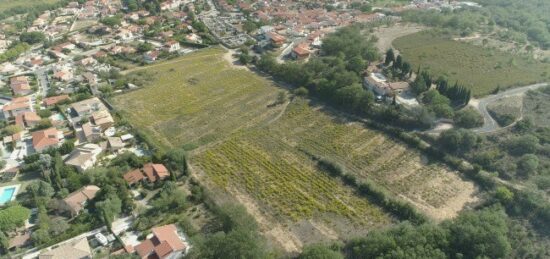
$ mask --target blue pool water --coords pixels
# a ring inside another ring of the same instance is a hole
[[[53,120],[59,121],[63,121],[64,120],[64,116],[62,114],[58,113],[55,114],[50,117]]]
[[[2,193],[0,196],[0,205],[2,205],[6,203],[11,200],[15,192],[16,188],[14,187],[9,187],[11,188],[7,188],[3,189]]]

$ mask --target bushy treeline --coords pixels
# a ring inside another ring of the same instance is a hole
[[[305,248],[300,258],[443,258],[506,258],[513,255],[524,256],[544,257],[547,252],[534,246],[527,248],[518,243],[523,239],[517,237],[516,225],[511,222],[499,206],[493,206],[478,211],[464,212],[455,219],[445,221],[439,224],[426,223],[416,226],[406,222],[384,230],[376,230],[371,232],[365,237],[356,238],[346,242],[343,246],[334,245],[330,247],[319,245]]]

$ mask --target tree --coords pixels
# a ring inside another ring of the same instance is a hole
[[[299,259],[341,259],[345,258],[342,255],[342,254],[327,247],[322,245],[313,245],[305,247],[303,251],[298,258]]]
[[[479,127],[483,125],[484,121],[483,117],[475,110],[471,108],[465,108],[455,113],[454,120],[456,126],[464,128],[474,128]]]
[[[3,233],[5,232],[0,231],[0,247],[3,251],[7,253],[9,248],[9,238]]]
[[[44,34],[43,33],[38,31],[33,31],[35,32],[25,32],[21,33],[20,37],[20,41],[23,42],[27,43],[31,45],[43,42],[46,38]]]
[[[171,172],[176,170],[180,172],[184,175],[187,175],[188,171],[187,159],[186,158],[187,155],[185,150],[183,149],[178,148],[168,151],[165,155],[164,160]]]
[[[427,90],[428,90],[427,82],[426,82],[424,77],[420,76],[417,76],[415,80],[411,83],[411,88],[415,94],[419,95]]]
[[[505,220],[506,216],[503,211],[492,209],[486,209],[479,212],[465,212],[458,216],[458,218],[452,222],[448,222],[445,226],[449,229],[450,255],[461,255],[465,258],[505,258],[511,250],[511,246],[507,238],[508,227]]]
[[[142,42],[144,43],[139,43],[137,47],[137,52],[140,53],[144,53],[152,50],[153,49],[153,45],[151,43],[147,42]]]
[[[526,154],[533,153],[537,150],[539,142],[538,138],[532,135],[524,135],[522,136],[514,137],[507,142],[508,151],[513,155],[521,155]]]
[[[395,70],[397,70],[401,69],[403,61],[401,56],[399,55],[398,55],[393,64],[392,67]]]
[[[20,132],[24,130],[23,129],[21,126],[17,125],[7,125],[3,130],[5,135],[9,135],[10,136],[12,135]]]
[[[121,24],[121,18],[118,16],[110,16],[112,17],[107,17],[100,20],[100,22],[107,26],[112,27],[117,26]]]
[[[26,191],[32,193],[35,197],[39,197],[50,198],[55,194],[55,191],[53,187],[48,183],[44,181],[40,180],[31,183],[26,187]]]
[[[387,50],[384,64],[385,65],[387,66],[393,62],[394,62],[395,58],[395,56],[394,52],[392,48],[391,48]]]
[[[501,203],[506,205],[512,201],[514,197],[514,193],[504,186],[499,186],[501,187],[497,187],[495,191],[495,196]]]
[[[228,233],[218,232],[208,238],[203,244],[198,247],[200,255],[199,258],[211,259],[224,258],[265,258],[265,249],[260,237],[254,232],[246,231],[239,228]]]
[[[95,205],[101,215],[101,220],[103,220],[105,224],[109,227],[111,226],[113,220],[121,213],[121,209],[122,203],[120,199],[115,195],[109,194],[105,200],[97,202],[96,203]]]
[[[258,28],[256,24],[252,21],[247,20],[247,21],[244,22],[242,26],[244,31],[245,30],[248,33],[250,33],[254,31]]]
[[[74,142],[69,140],[68,140],[64,142],[63,143],[58,150],[59,151],[61,155],[65,155],[70,153],[74,148]]]
[[[17,227],[22,226],[27,219],[29,218],[30,214],[30,210],[26,208],[19,205],[13,205],[1,210],[0,211],[0,231],[4,231],[4,232],[13,230]]]
[[[524,177],[527,177],[533,175],[537,170],[539,166],[539,160],[537,156],[533,154],[526,154],[522,156],[518,162],[518,173]]]

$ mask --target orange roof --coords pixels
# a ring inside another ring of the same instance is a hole
[[[32,133],[32,139],[33,147],[36,149],[41,149],[55,145],[56,145],[60,142],[59,141],[57,137],[58,132],[57,129],[53,128],[49,128],[44,130],[38,131]]]
[[[156,254],[159,258],[163,258],[173,252],[173,250],[169,243],[167,241],[163,241],[158,245],[154,248],[155,255]]]
[[[299,45],[300,46],[295,47],[293,50],[297,55],[301,56],[305,56],[309,55],[310,51],[306,49]]]
[[[136,169],[134,170],[133,170],[124,174],[123,177],[128,183],[129,184],[134,184],[144,179],[145,176],[143,174],[140,169]]]
[[[17,115],[15,119],[15,124],[20,126],[24,128],[28,126],[30,124],[39,122],[42,119],[35,113],[30,111],[26,111],[26,112]]]
[[[171,225],[167,225],[153,228],[152,232],[155,236],[161,243],[165,241],[166,242],[168,243],[171,248],[175,251],[177,251],[185,249],[186,247],[185,245],[180,238],[177,232],[177,227],[173,224],[169,224]]]
[[[61,101],[69,99],[69,96],[67,95],[60,95],[58,96],[54,96],[46,98],[43,99],[43,103],[45,106],[49,106],[54,105],[60,102]]]
[[[143,171],[147,177],[150,182],[154,182],[159,179],[160,180],[161,180],[169,176],[169,173],[165,166],[161,164],[155,164],[149,163],[143,166]]]
[[[3,106],[3,110],[6,111],[15,110],[25,108],[31,108],[30,101],[31,100],[27,97],[19,97],[11,99],[11,102],[6,105]]]
[[[154,247],[154,245],[151,239],[148,239],[144,241],[137,245],[136,245],[134,249],[141,258],[147,258],[148,255],[153,251]]]

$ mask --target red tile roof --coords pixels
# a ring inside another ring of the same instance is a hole
[[[140,169],[135,169],[123,175],[123,177],[128,183],[129,184],[134,184],[139,182],[144,179],[144,176]]]
[[[41,150],[58,144],[59,142],[57,135],[58,133],[57,129],[53,128],[49,128],[44,130],[38,131],[32,133],[32,139],[33,147],[37,150]]]

